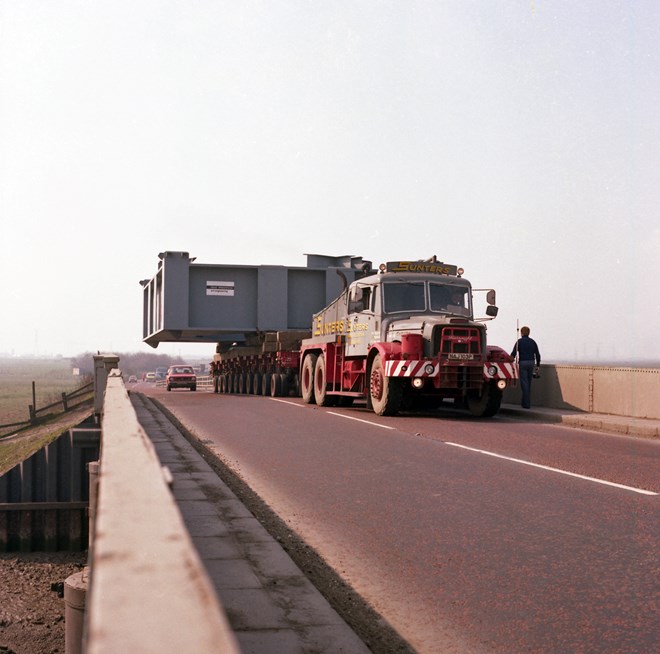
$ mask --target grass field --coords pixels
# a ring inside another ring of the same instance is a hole
[[[68,359],[48,359],[0,358],[0,425],[29,419],[28,406],[33,403],[32,390],[32,382],[35,381],[37,409],[59,400],[63,392],[69,393],[82,385],[83,379],[73,375],[71,364]]]

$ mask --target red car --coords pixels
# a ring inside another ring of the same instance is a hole
[[[181,365],[175,365],[169,367],[166,374],[166,385],[167,391],[171,391],[172,388],[188,388],[192,391],[196,391],[197,381],[196,375],[192,367],[193,366]]]

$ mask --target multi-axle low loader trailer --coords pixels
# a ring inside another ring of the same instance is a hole
[[[309,254],[307,268],[194,264],[186,252],[167,252],[159,255],[162,262],[154,279],[144,281],[144,341],[155,347],[162,341],[217,342],[214,363],[217,391],[270,395],[301,395],[306,403],[347,406],[360,399],[379,415],[392,415],[421,401],[439,403],[448,398],[478,416],[492,416],[499,410],[503,389],[518,378],[517,365],[502,348],[487,345],[485,321],[498,315],[493,289],[474,290],[461,269],[432,259],[421,261],[399,261],[381,265],[377,271],[360,257],[331,257]],[[473,296],[483,292],[487,300],[486,317],[474,319]]]
[[[306,267],[291,267],[268,265],[199,264],[187,251],[166,251],[158,255],[158,269],[153,278],[140,281],[143,288],[143,341],[155,348],[162,342],[191,342],[217,344],[213,364],[217,391],[277,395],[299,394],[299,370],[301,341],[311,335],[310,318],[340,294],[345,280],[352,281],[372,269],[371,263],[355,256],[332,256],[308,254]]]

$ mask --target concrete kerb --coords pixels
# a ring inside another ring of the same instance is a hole
[[[500,414],[532,421],[559,424],[572,427],[629,436],[649,438],[660,438],[660,420],[642,419],[624,416],[618,416],[606,414],[598,414],[537,407],[527,410],[515,405],[505,404],[500,409]]]
[[[243,651],[263,654],[277,651],[338,653],[347,652],[367,654],[368,648],[314,587],[277,541],[263,527],[163,413],[163,421],[152,412],[152,407],[161,412],[156,403],[146,401],[139,395],[132,395],[137,412],[144,429],[152,438],[162,464],[167,465],[174,477],[173,491],[188,531],[209,574],[229,619],[230,624]]]

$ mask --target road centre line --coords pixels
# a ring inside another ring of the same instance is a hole
[[[328,411],[328,414],[348,419],[378,427],[390,430],[394,430],[395,428],[390,426],[370,421],[339,413]]]
[[[445,441],[445,444],[486,455],[530,466],[549,471],[558,473],[577,478],[630,491],[644,495],[657,496],[658,493],[646,490],[628,486],[567,471],[506,456],[483,450],[455,443]]]
[[[272,397],[271,397],[267,399],[269,399],[273,401],[279,402],[294,406],[301,408],[305,408],[305,405],[304,405],[294,402],[288,400],[284,400]]]
[[[336,416],[360,422],[385,429],[393,430],[396,428],[390,426],[381,424],[374,422],[339,413],[329,411],[326,413]],[[307,405],[271,397],[271,400],[284,403],[301,408],[306,408]]]

